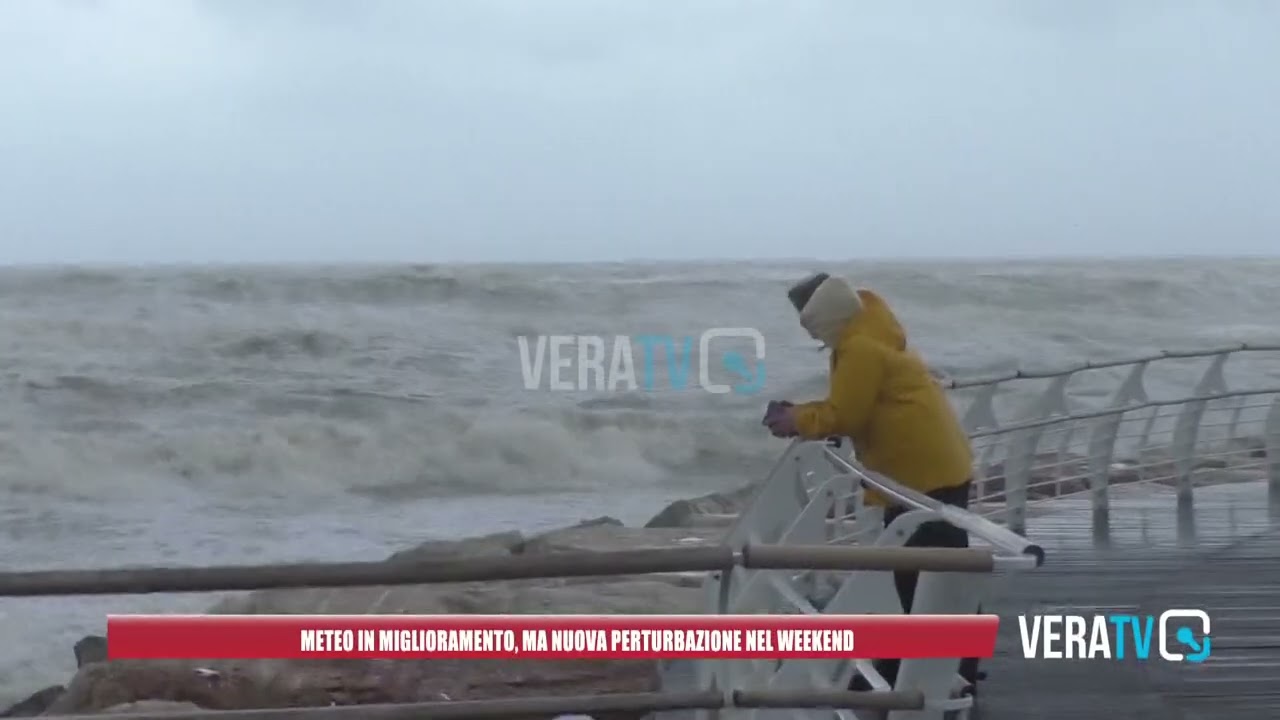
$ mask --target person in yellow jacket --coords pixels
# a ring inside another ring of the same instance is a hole
[[[775,436],[816,440],[844,436],[852,441],[857,460],[867,468],[947,504],[968,507],[973,461],[969,440],[947,398],[922,359],[908,347],[905,331],[883,299],[869,290],[855,289],[842,279],[821,272],[792,287],[788,295],[809,335],[831,349],[828,398],[796,405],[786,402],[774,404],[764,422]],[[925,523],[905,542],[908,546],[969,547],[967,532],[943,521]],[[895,582],[904,611],[910,612],[918,576],[915,572],[895,572]],[[884,521],[886,526],[907,509],[893,506],[876,492],[866,492],[866,504],[885,506]],[[960,671],[971,683],[976,681],[976,661],[964,661]],[[885,663],[880,672],[892,683],[897,669],[897,661]]]

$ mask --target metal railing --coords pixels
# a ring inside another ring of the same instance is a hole
[[[1181,352],[1168,351],[1128,359],[1081,363],[1056,369],[1012,372],[985,378],[944,380],[971,439],[975,460],[971,512],[1001,523],[1019,535],[1028,532],[1028,515],[1036,506],[1069,497],[1088,496],[1092,544],[1110,544],[1113,531],[1110,514],[1112,490],[1120,485],[1129,493],[1149,494],[1162,485],[1174,492],[1170,515],[1179,539],[1196,542],[1193,488],[1252,480],[1265,484],[1269,512],[1280,518],[1280,345],[1241,344],[1220,348]],[[854,529],[840,538],[843,542],[866,541],[875,530],[874,522],[853,522],[858,499],[849,497],[844,518]],[[1252,382],[1228,388],[1229,359],[1244,356],[1255,360]],[[1162,399],[1147,391],[1152,377],[1170,387],[1191,387],[1190,392]]]
[[[1105,540],[1109,523],[1110,489],[1115,485],[1150,484],[1170,486],[1184,510],[1192,505],[1194,486],[1232,479],[1266,480],[1273,507],[1280,506],[1280,345],[1240,344],[1232,346],[1185,352],[1168,351],[1128,359],[1082,363],[1052,370],[1018,371],[993,377],[944,381],[961,413],[975,452],[974,510],[988,516],[1003,515],[1005,525],[1016,532],[1026,533],[1028,506],[1070,495],[1090,493],[1096,540]],[[1253,387],[1228,387],[1228,360],[1242,356],[1265,360],[1255,363]],[[1158,398],[1147,389],[1152,379],[1173,386],[1191,385],[1191,391],[1172,398]]]
[[[1032,570],[1044,562],[1045,551],[1024,537],[966,510],[944,505],[888,478],[868,471],[841,452],[837,443],[795,441],[790,445],[726,536],[731,547],[759,543],[824,545],[838,555],[849,545],[902,552],[909,537],[921,524],[941,519],[965,530],[983,544],[983,558],[991,558],[992,570],[1004,572]],[[757,660],[708,661],[698,664],[698,687],[756,688],[771,689],[801,687],[819,682],[833,688],[845,688],[855,674],[863,676],[874,690],[922,692],[925,706],[914,711],[898,710],[890,718],[940,718],[946,712],[967,713],[973,703],[957,673],[959,659],[904,659],[892,688],[874,663],[858,659],[765,661]],[[710,577],[704,587],[706,611],[719,613],[904,614],[891,573],[864,570],[837,574],[814,568],[798,573],[765,572],[748,566],[738,566]],[[923,571],[909,612],[916,614],[975,613],[988,590],[990,573],[940,573]],[[907,511],[884,527],[879,509],[863,505],[863,490],[872,488],[897,501]],[[922,555],[954,553],[937,548],[923,548]]]
[[[769,541],[890,546],[902,543],[920,523],[943,518],[992,548],[995,564],[1006,569],[1029,569],[1043,562],[1044,550],[1025,539],[1027,506],[1034,501],[1089,491],[1093,502],[1094,540],[1106,538],[1109,487],[1114,484],[1168,483],[1177,490],[1179,524],[1191,514],[1183,511],[1204,471],[1252,472],[1268,481],[1273,500],[1280,498],[1280,384],[1232,390],[1226,385],[1226,360],[1239,353],[1280,353],[1280,345],[1237,345],[1193,352],[1164,352],[1130,359],[1086,363],[1044,371],[1017,371],[994,377],[944,382],[958,406],[975,450],[974,512],[947,506],[864,469],[836,449],[821,443],[793,443],[730,532],[730,543]],[[787,577],[739,567],[708,582],[708,605],[722,612],[902,612],[893,593],[880,579],[860,574],[840,579],[813,572]],[[870,662],[770,663],[755,661],[704,664],[709,681],[732,686],[775,687],[818,676],[842,682],[859,672],[880,690],[889,688]],[[905,662],[897,686],[922,690],[932,709],[943,707],[954,666]],[[936,577],[919,585],[934,592],[923,604],[935,607],[982,595],[982,581]],[[1208,362],[1191,383],[1192,391],[1174,399],[1153,398],[1146,390],[1149,376],[1183,388],[1191,373],[1148,371],[1153,363]],[[862,503],[863,491],[870,488],[913,510],[882,528],[880,510]],[[1026,387],[1037,380],[1048,385],[1035,392]],[[1106,397],[1100,405],[1090,405],[1089,397]],[[1280,381],[1280,362],[1271,369]]]
[[[858,478],[863,489],[874,489],[898,505],[932,512],[953,525],[985,541],[1003,554],[995,559],[1006,561],[1006,565],[1029,569],[1040,566],[1045,560],[1044,550],[1027,538],[974,513],[942,503],[918,491],[901,485],[880,474],[866,470],[828,448],[825,452],[829,459],[839,467]]]

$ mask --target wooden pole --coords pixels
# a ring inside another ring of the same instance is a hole
[[[991,550],[929,548],[761,545],[746,545],[740,554],[725,546],[468,557],[420,562],[371,562],[163,568],[33,571],[0,573],[0,597],[207,592],[266,589],[426,584],[526,579],[634,575],[667,572],[713,572],[730,570],[736,563],[751,569],[884,570],[917,570],[941,572],[991,572],[995,564]]]
[[[793,708],[846,708],[888,710],[918,710],[924,708],[924,695],[918,691],[864,691],[800,689],[735,690],[733,694],[734,705],[739,707],[788,709]]]
[[[744,567],[756,569],[807,569],[841,571],[870,570],[953,572],[992,572],[994,568],[994,556],[990,549],[921,548],[913,547],[868,547],[829,545],[807,546],[771,545],[747,545],[743,550],[742,563]]]
[[[734,553],[726,546],[648,549],[607,552],[572,552],[531,555],[482,556],[420,562],[359,562],[175,568],[135,568],[100,570],[62,570],[0,573],[0,597],[200,592],[315,587],[338,587],[423,584],[524,579],[602,576],[693,571],[725,571],[735,564]]]
[[[917,692],[887,691],[849,691],[800,688],[783,690],[733,691],[731,704],[726,704],[724,694],[718,691],[695,691],[543,697],[533,697],[417,703],[250,709],[136,713],[112,713],[113,720],[345,720],[349,718],[368,720],[495,720],[520,717],[550,717],[563,714],[603,715],[613,713],[645,714],[673,710],[715,710],[730,707],[753,708],[851,708],[899,710],[922,709],[924,696]],[[62,720],[101,720],[102,714],[58,716]]]

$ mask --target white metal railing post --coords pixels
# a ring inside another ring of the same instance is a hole
[[[1095,543],[1106,546],[1110,540],[1110,520],[1109,483],[1118,432],[1123,418],[1123,410],[1133,404],[1144,403],[1148,400],[1144,382],[1145,373],[1148,363],[1144,361],[1135,364],[1108,403],[1116,412],[1099,417],[1090,434],[1088,449],[1088,470],[1091,498],[1093,535]]]
[[[1193,486],[1196,450],[1203,417],[1208,403],[1207,399],[1196,399],[1187,403],[1177,418],[1173,435],[1172,449],[1175,472],[1177,513],[1177,530],[1180,541],[1185,544],[1195,544],[1194,491]],[[1215,356],[1195,387],[1194,394],[1198,398],[1227,391],[1223,370],[1229,354],[1224,353]]]
[[[1001,385],[1001,381],[995,381],[980,387],[965,413],[962,420],[962,424],[966,431],[970,433],[982,429],[991,429],[999,427],[999,422],[994,407],[994,398]]]
[[[1027,491],[1041,438],[1047,426],[1042,423],[1014,431],[1010,436],[1004,468],[1006,515],[1006,524],[1010,530],[1020,534],[1026,534]],[[1055,377],[1042,394],[1033,401],[1021,415],[1021,419],[1036,420],[1059,415],[1064,416],[1068,415],[1065,386],[1075,374],[1071,372]]]
[[[982,444],[972,443],[975,465],[973,476],[973,489],[972,496],[975,500],[982,501],[991,499],[992,495],[989,491],[989,471],[996,463],[997,442],[987,442]]]
[[[959,684],[958,671],[962,659],[958,658],[940,659],[905,659],[901,661],[893,690],[911,689],[923,692],[927,704],[925,709],[917,711],[897,711],[889,714],[889,720],[924,720],[943,717],[947,710],[966,710],[972,703],[971,698],[956,698],[954,692]],[[991,575],[983,574],[921,572],[919,576],[910,614],[923,615],[976,613],[990,586]]]
[[[1273,401],[1268,412],[1265,424],[1264,449],[1268,483],[1268,502],[1273,519],[1280,517],[1280,394]]]

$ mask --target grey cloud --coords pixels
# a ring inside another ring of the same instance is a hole
[[[307,0],[101,0],[92,8],[11,0],[0,11],[0,219],[0,260],[560,260],[641,257],[1230,253],[1274,252],[1280,219],[1280,103],[1269,88],[1270,68],[1280,67],[1280,7],[1259,3],[1041,2],[591,2],[587,0],[430,2]]]

